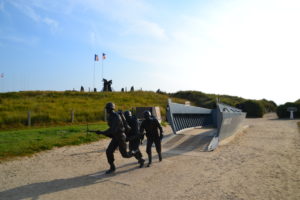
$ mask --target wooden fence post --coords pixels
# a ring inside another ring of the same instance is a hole
[[[74,121],[74,110],[72,110],[71,113],[71,123],[75,122]]]
[[[29,122],[27,124],[30,128],[31,124],[31,111],[28,111],[28,113],[27,118],[28,118],[27,122]]]

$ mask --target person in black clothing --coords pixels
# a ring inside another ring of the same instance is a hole
[[[145,121],[142,121],[140,128],[140,134],[143,134],[145,129],[146,133],[147,141],[146,153],[147,151],[149,161],[147,167],[151,167],[150,166],[152,162],[152,155],[151,148],[154,141],[156,149],[159,159],[159,161],[162,161],[161,148],[161,141],[163,137],[163,130],[160,124],[156,118],[152,117],[150,111],[145,111],[144,114]],[[159,133],[158,131],[159,129]]]
[[[140,141],[140,136],[138,130],[138,121],[136,117],[132,115],[133,114],[129,111],[125,111],[124,114],[127,122],[131,129],[130,130],[130,131],[125,132],[126,135],[129,141],[129,151],[134,153],[134,156],[138,161],[140,165],[140,168],[143,167],[145,161],[142,157],[142,154],[139,149]]]
[[[105,135],[111,138],[113,138],[112,139],[106,150],[107,159],[110,166],[110,169],[105,174],[109,174],[114,172],[116,168],[114,164],[114,157],[113,153],[118,147],[120,152],[122,156],[122,157],[127,158],[133,157],[132,156],[131,152],[127,152],[126,137],[125,132],[124,134],[125,129],[121,118],[119,114],[114,111],[115,109],[115,104],[111,103],[107,103],[105,108],[107,113],[109,114],[108,119],[108,124],[109,128],[107,130],[103,131],[98,131],[95,133]]]

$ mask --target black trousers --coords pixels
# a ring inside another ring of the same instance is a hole
[[[158,137],[148,137],[147,140],[147,145],[146,150],[147,154],[151,156],[152,155],[151,148],[153,143],[155,143],[155,145],[157,153],[159,153],[160,155],[161,151],[161,139]]]
[[[119,150],[122,156],[122,157],[127,158],[133,157],[127,151],[127,146],[125,140],[121,139],[112,138],[112,139],[106,150],[107,159],[109,164],[112,165],[113,165],[114,161],[114,155],[113,155],[116,149],[119,147]]]
[[[134,155],[135,159],[136,158],[139,162],[142,157],[142,155],[139,149],[140,141],[140,139],[138,138],[136,139],[135,139],[131,141],[129,141],[129,151],[137,151]]]

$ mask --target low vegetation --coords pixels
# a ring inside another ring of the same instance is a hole
[[[248,118],[258,118],[263,117],[264,113],[264,108],[265,108],[262,102],[260,101],[250,100],[248,100],[243,102],[239,104],[238,103],[238,107],[243,110],[243,111],[247,113],[246,116]]]
[[[107,102],[113,101],[116,105],[117,109],[126,110],[141,106],[159,106],[163,117],[165,116],[165,110],[169,96],[165,94],[160,94],[153,92],[144,92],[140,91],[134,92],[103,92],[99,93],[87,92],[57,92],[35,91],[30,92],[22,92],[0,93],[0,129],[5,130],[16,128],[23,128],[27,126],[28,122],[28,112],[30,112],[32,126],[44,126],[63,125],[70,124],[72,119],[72,111],[74,114],[74,119],[73,123],[78,124],[88,122],[96,122],[104,120],[104,107]],[[174,98],[173,101],[183,103],[185,100]]]
[[[47,128],[29,129],[25,130],[7,131],[0,131],[0,161],[6,159],[18,156],[30,155],[37,152],[45,150],[49,150],[55,147],[59,147],[69,145],[76,145],[96,141],[105,137],[101,135],[100,136],[93,133],[86,133],[87,127],[86,125],[78,125],[74,126],[56,127]],[[103,130],[108,126],[104,124],[100,124],[98,125],[90,125],[89,128],[92,129]]]
[[[243,110],[243,112],[247,112],[247,117],[261,117],[266,113],[271,112],[275,112],[276,110],[277,105],[272,101],[266,100],[267,99],[257,100],[249,100],[234,96],[224,95],[207,94],[197,91],[180,91],[178,92],[171,95],[171,96],[179,98],[182,98],[187,99],[194,103],[194,105],[209,108],[215,108],[216,106],[216,102],[217,98],[223,103],[236,107],[237,107]]]
[[[291,113],[286,110],[290,107],[294,107],[297,108],[297,112],[294,112],[294,118],[300,118],[300,100],[298,100],[293,103],[294,102],[288,102],[282,105],[278,106],[276,112],[279,118],[289,118]]]
[[[104,137],[93,134],[86,134],[86,123],[94,123],[90,128],[101,130],[107,127],[104,121],[104,107],[107,102],[114,102],[119,110],[134,110],[133,107],[146,107],[159,106],[164,120],[166,108],[168,98],[172,98],[172,102],[183,103],[188,100],[194,105],[209,108],[215,108],[217,97],[223,102],[232,106],[238,106],[251,114],[247,117],[261,117],[263,113],[275,111],[277,106],[274,102],[266,100],[252,101],[238,97],[223,95],[206,94],[198,91],[182,91],[172,94],[168,94],[162,91],[152,92],[145,92],[141,91],[131,92],[102,92],[98,93],[90,92],[71,92],[35,91],[29,91],[27,92],[20,92],[0,93],[0,160],[23,155],[30,155],[37,152],[67,145],[74,145],[96,141]],[[27,127],[28,123],[28,113],[30,113],[31,119],[31,127]],[[71,112],[73,114],[73,121]]]

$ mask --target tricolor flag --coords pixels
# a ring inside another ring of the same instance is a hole
[[[99,61],[99,58],[97,54],[95,54],[95,58],[94,59],[95,61]]]
[[[105,60],[106,58],[106,54],[104,52],[102,55],[102,59]]]

